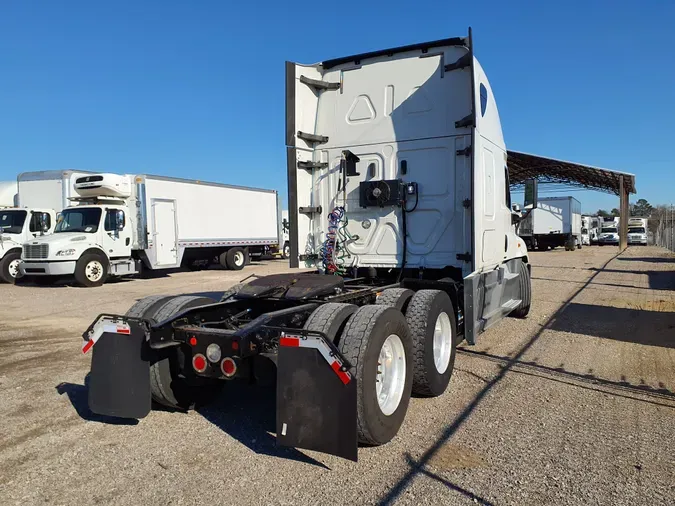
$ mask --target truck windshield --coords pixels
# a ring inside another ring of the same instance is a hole
[[[628,233],[638,233],[642,234],[646,233],[645,230],[645,228],[641,227],[633,227],[628,229]]]
[[[21,210],[4,210],[0,212],[0,232],[11,234],[21,234],[25,220],[27,216],[27,211]]]
[[[611,228],[602,228],[602,232],[605,233],[617,233],[617,228],[613,227],[609,227]]]
[[[55,233],[66,232],[76,232],[95,233],[98,229],[101,216],[101,208],[86,208],[78,209],[76,208],[64,210],[61,215],[55,229]]]

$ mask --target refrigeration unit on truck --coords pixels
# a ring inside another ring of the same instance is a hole
[[[628,221],[628,232],[627,241],[629,245],[647,245],[648,239],[648,218],[641,218],[631,217]]]
[[[519,226],[519,235],[526,243],[528,248],[541,250],[552,249],[559,246],[564,246],[566,250],[573,250],[582,246],[581,229],[581,205],[578,200],[570,196],[563,197],[548,197],[539,199],[537,208],[525,215]]]
[[[216,259],[225,267],[236,270],[243,269],[250,255],[262,253],[267,247],[279,245],[280,227],[277,191],[256,189],[149,175],[122,175],[105,173],[88,175],[77,179],[71,205],[62,211],[53,234],[27,241],[23,247],[22,262],[18,265],[22,274],[36,279],[68,275],[74,275],[77,282],[85,287],[102,285],[108,277],[139,274],[144,269],[157,270],[197,264]]]
[[[75,179],[87,172],[67,170],[25,172],[18,175],[17,180],[9,191],[16,193],[12,205],[0,210],[0,280],[13,284],[21,276],[19,268],[23,243],[39,236],[53,232],[56,222],[56,214],[69,204],[68,198],[72,195]]]
[[[598,239],[598,245],[619,245],[619,217],[603,217],[601,223],[601,227]]]
[[[411,395],[438,396],[446,391],[453,371],[456,344],[464,339],[473,345],[481,332],[508,315],[526,317],[531,304],[530,267],[524,241],[515,234],[514,224],[521,217],[511,211],[505,146],[495,99],[483,69],[473,55],[470,37],[456,38],[325,61],[315,65],[286,64],[286,130],[291,266],[310,269],[261,277],[227,291],[220,301],[194,296],[153,296],[140,300],[124,315],[101,314],[84,333],[83,352],[93,348],[89,405],[94,413],[131,418],[147,416],[152,400],[177,411],[214,397],[229,379],[276,381],[276,436],[279,444],[321,451],[356,460],[358,441],[377,446],[394,438],[404,420]]]

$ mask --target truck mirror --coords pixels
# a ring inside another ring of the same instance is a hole
[[[524,209],[533,209],[537,207],[538,199],[538,181],[535,179],[529,179],[525,181],[524,202]]]
[[[122,211],[117,211],[116,216],[116,227],[117,231],[122,231],[124,228],[125,223],[124,222],[124,212]]]
[[[520,213],[521,209],[518,203],[512,205],[512,210],[516,213]]]

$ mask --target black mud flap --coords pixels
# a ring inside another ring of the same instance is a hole
[[[137,322],[129,322],[131,334],[103,333],[93,348],[88,397],[89,408],[96,414],[123,418],[142,418],[148,415],[151,409],[151,398],[148,355],[149,350],[144,338],[144,332]]]
[[[358,456],[357,427],[357,398],[356,377],[338,371],[316,347],[279,346],[277,374],[277,403],[276,422],[277,442],[281,445],[317,451],[356,461]]]

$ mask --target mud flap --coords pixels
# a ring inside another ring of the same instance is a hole
[[[106,332],[101,335],[93,349],[88,396],[89,409],[96,414],[123,418],[143,418],[151,411],[151,395],[149,369],[150,363],[148,358],[149,350],[144,338],[144,332],[136,322],[128,322],[132,332],[128,335]]]
[[[328,356],[325,351],[315,347],[292,344],[283,345],[284,338],[278,352],[276,425],[277,441],[280,445],[317,451],[356,461],[358,456],[357,427],[357,397],[356,378],[348,373],[340,371],[341,362],[322,338],[323,344],[329,351]],[[301,338],[286,338],[286,342],[295,339],[302,343],[308,344]]]

